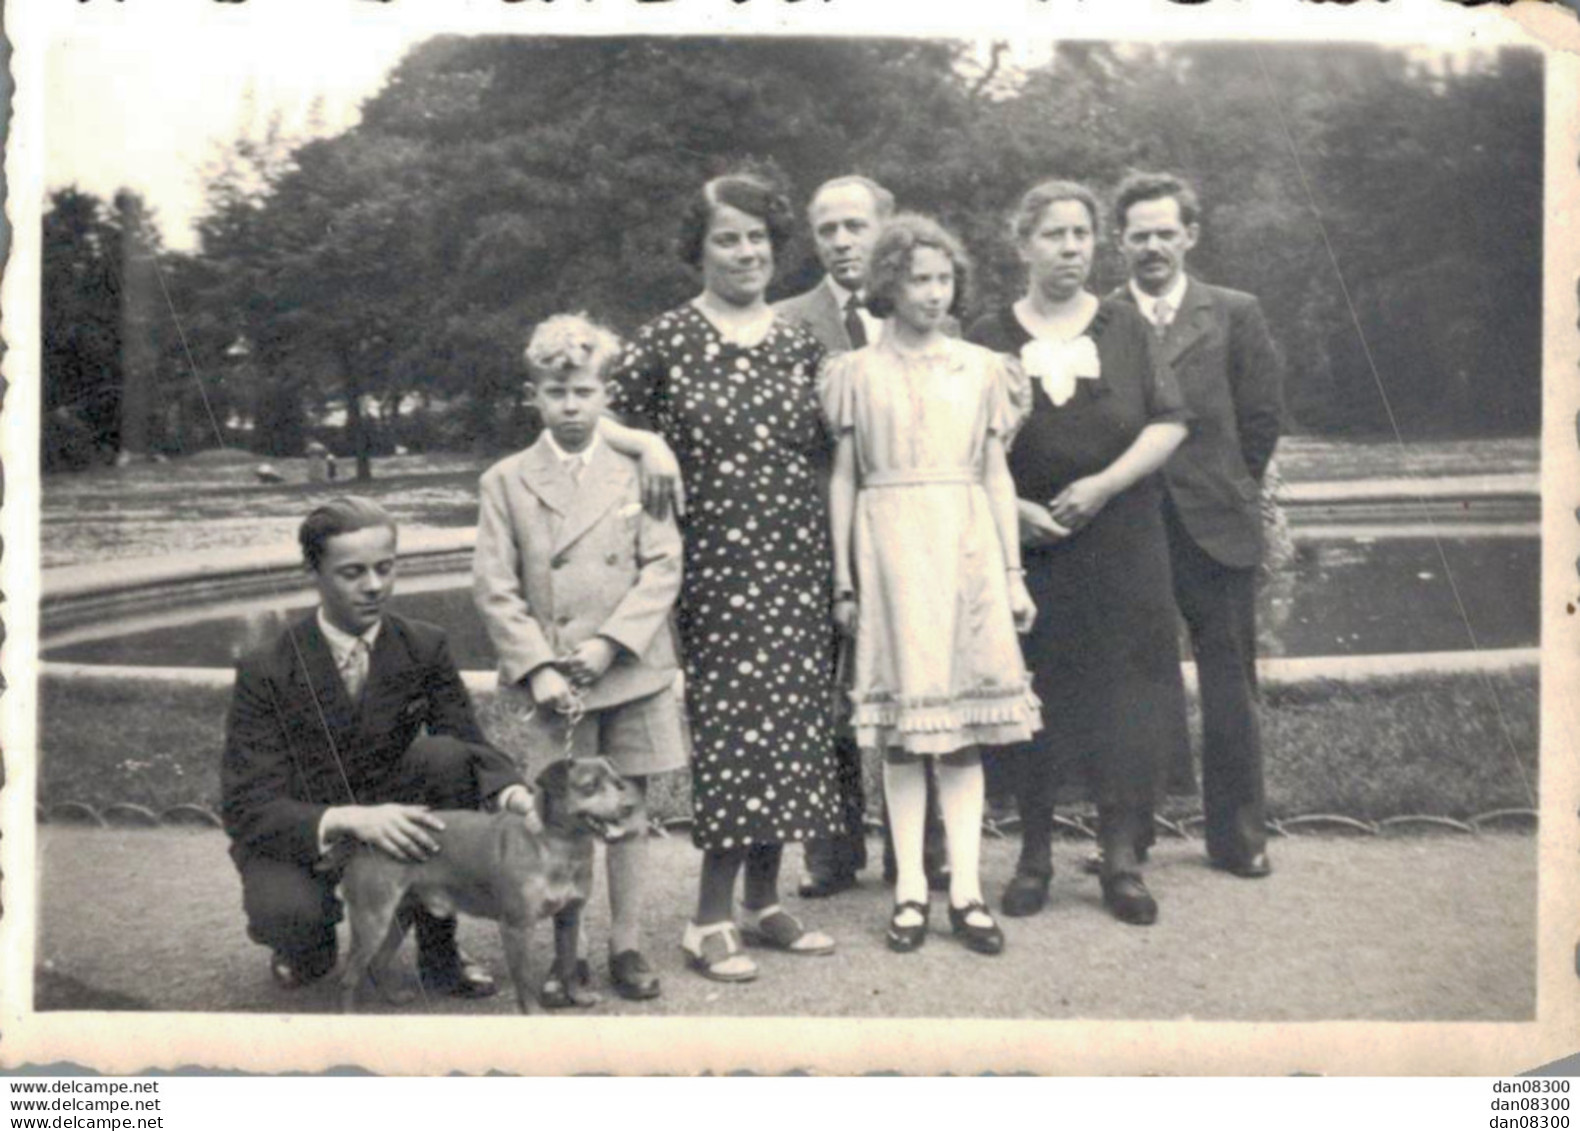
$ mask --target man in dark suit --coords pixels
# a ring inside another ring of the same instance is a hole
[[[1189,630],[1199,679],[1204,731],[1202,773],[1207,855],[1214,866],[1247,879],[1268,876],[1262,755],[1257,715],[1255,583],[1262,552],[1260,483],[1276,447],[1282,420],[1281,362],[1255,296],[1207,284],[1187,274],[1184,261],[1199,237],[1199,203],[1188,183],[1170,175],[1138,174],[1125,179],[1115,198],[1119,240],[1131,279],[1115,296],[1136,304],[1154,328],[1193,416],[1189,435],[1166,466],[1164,511],[1177,603]]]
[[[533,819],[532,796],[510,759],[486,743],[440,628],[386,612],[396,573],[396,528],[388,512],[370,500],[342,497],[312,511],[298,532],[304,560],[320,595],[319,607],[239,663],[228,720],[222,771],[223,817],[241,880],[250,938],[272,949],[271,972],[287,989],[316,980],[334,968],[340,906],[334,891],[347,848],[359,841],[400,858],[420,860],[438,848],[430,833],[443,825],[431,809],[480,807],[487,800]],[[439,919],[414,906],[422,981],[428,991],[480,998],[495,991],[493,977],[456,948],[454,919]]]
[[[816,250],[826,274],[812,289],[776,304],[777,311],[804,324],[831,355],[863,347],[877,340],[883,324],[866,309],[865,287],[869,256],[885,221],[895,212],[894,196],[883,186],[865,176],[849,175],[827,181],[814,192],[807,211]],[[804,898],[826,897],[851,888],[866,863],[864,822],[865,806],[861,755],[847,726],[836,737],[844,831],[831,839],[811,842],[805,848],[806,874],[798,891]],[[946,852],[933,779],[930,774],[925,860],[930,886],[947,888]],[[885,877],[892,881],[894,871],[892,842],[885,821]]]
[[[855,175],[836,178],[817,188],[807,209],[816,251],[826,273],[822,280],[808,291],[777,303],[776,309],[791,319],[802,321],[831,354],[857,349],[875,341],[882,323],[866,309],[865,286],[869,255],[884,224],[896,207],[892,194],[872,179]]]

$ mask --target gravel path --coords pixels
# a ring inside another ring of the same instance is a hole
[[[1053,905],[1037,919],[1005,921],[1009,949],[997,960],[971,956],[949,938],[941,897],[934,900],[934,934],[920,953],[894,957],[883,948],[881,931],[890,900],[874,878],[834,902],[790,902],[840,940],[840,954],[825,960],[763,954],[761,979],[747,986],[716,986],[684,970],[676,942],[693,900],[697,858],[686,839],[655,841],[648,950],[664,979],[665,995],[653,1003],[605,1002],[601,1013],[700,1015],[1306,1020],[1519,1020],[1532,1018],[1535,1004],[1536,841],[1528,835],[1367,838],[1307,837],[1274,841],[1275,876],[1261,883],[1236,880],[1205,868],[1198,841],[1164,841],[1155,852],[1148,879],[1163,908],[1153,929],[1125,928],[1102,912],[1095,881],[1078,873],[1084,843],[1060,848]],[[111,830],[44,825],[40,832],[39,1008],[313,1012],[334,1009],[333,991],[322,986],[286,995],[270,983],[265,952],[245,939],[238,884],[217,831]],[[492,924],[463,920],[462,944],[504,976],[500,947]],[[1014,863],[1010,842],[986,844],[983,875],[994,903]],[[512,1010],[504,994],[487,1002],[419,1002],[418,1010],[498,1014]],[[603,982],[604,909],[596,905],[589,916],[596,978]],[[538,963],[549,952],[548,930],[538,929]],[[798,854],[791,852],[785,875],[798,873]]]

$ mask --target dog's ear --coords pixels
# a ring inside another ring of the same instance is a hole
[[[561,759],[550,764],[536,776],[534,785],[540,820],[545,827],[553,824],[557,809],[561,807],[569,789],[569,773],[572,762],[568,759]]]
[[[535,786],[540,795],[549,796],[561,796],[566,792],[569,786],[568,776],[572,763],[570,759],[561,759],[551,763],[536,776]]]

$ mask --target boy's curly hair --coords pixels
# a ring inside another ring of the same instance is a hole
[[[535,327],[525,351],[525,359],[533,382],[555,378],[562,379],[575,372],[590,371],[604,377],[613,365],[621,349],[621,341],[613,332],[582,313],[553,315]]]

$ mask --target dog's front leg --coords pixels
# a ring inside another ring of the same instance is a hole
[[[532,921],[530,916],[502,914],[499,923],[505,956],[517,997],[519,1011],[523,1014],[531,1013],[532,984],[530,966],[530,944]]]
[[[551,1008],[588,1007],[601,1003],[602,997],[581,984],[577,974],[578,958],[577,954],[582,904],[579,900],[568,904],[554,915],[555,960],[551,977],[544,983],[543,996],[545,1005]]]
[[[400,985],[400,976],[395,967],[395,959],[406,933],[406,927],[395,914],[391,920],[385,935],[369,967],[368,972],[383,1000],[390,1005],[403,1006],[411,1004],[417,997],[417,991]]]

